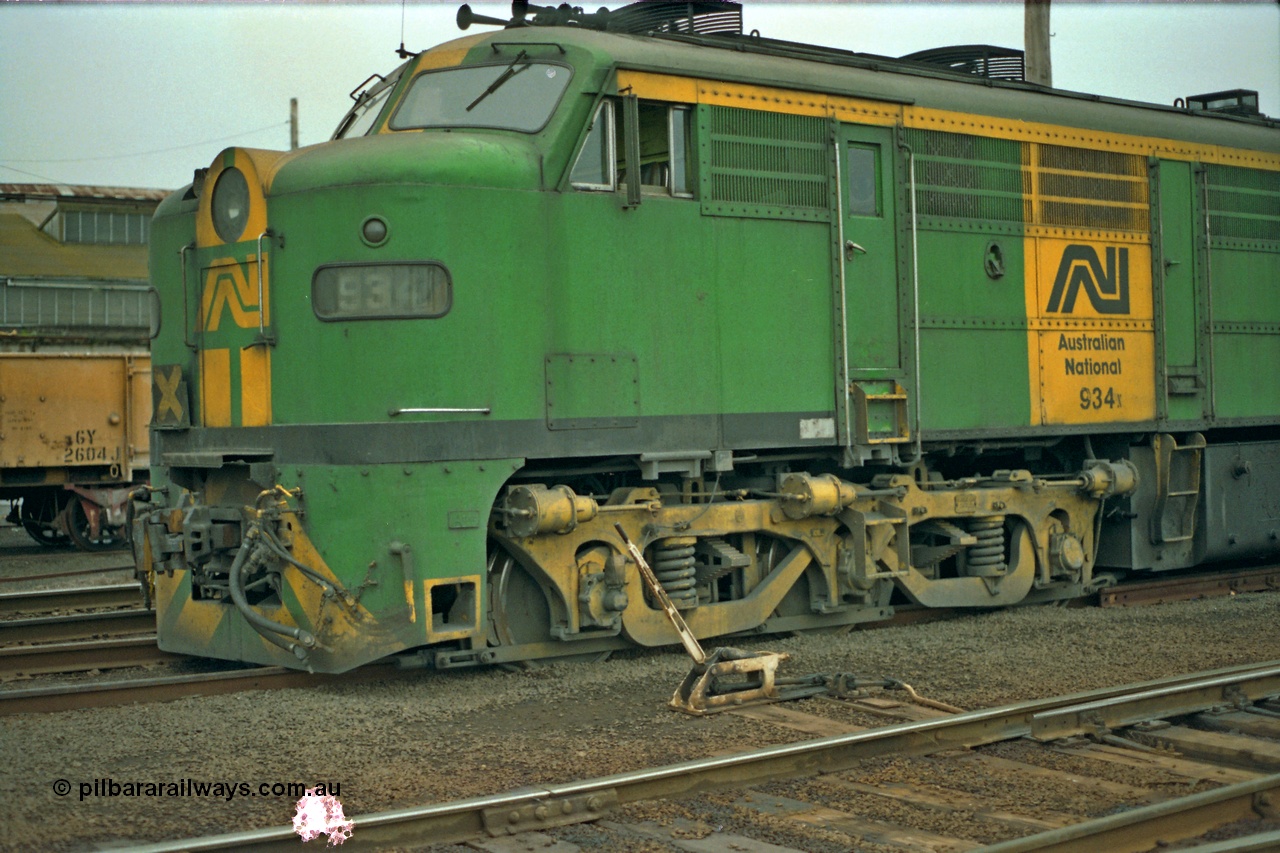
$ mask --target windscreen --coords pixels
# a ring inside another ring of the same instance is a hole
[[[402,65],[385,78],[375,77],[377,82],[357,94],[352,94],[357,102],[340,123],[334,133],[331,139],[351,138],[366,135],[373,129],[376,120],[402,74],[406,66]]]
[[[567,66],[529,61],[521,55],[514,61],[491,65],[462,67],[424,73],[413,81],[388,124],[395,130],[438,127],[479,127],[508,129],[524,132],[536,132],[546,124],[568,84],[573,72]]]

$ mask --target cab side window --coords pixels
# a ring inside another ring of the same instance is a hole
[[[692,198],[693,194],[693,171],[690,164],[692,148],[692,112],[691,108],[672,106],[670,110],[670,128],[672,144],[671,177],[670,188],[673,195]]]
[[[582,190],[610,191],[615,189],[616,157],[616,140],[614,110],[613,102],[606,100],[599,105],[582,149],[572,170],[570,180],[573,187]]]
[[[598,107],[570,175],[570,184],[575,190],[596,191],[628,190],[628,204],[638,204],[642,196],[664,195],[685,198],[694,198],[693,113],[690,106],[638,101],[633,96],[620,100],[605,99]],[[629,181],[631,169],[639,176],[636,184]]]
[[[691,112],[688,107],[642,102],[637,107],[636,128],[624,127],[624,133],[617,143],[615,153],[619,166],[616,185],[625,186],[627,177],[627,169],[633,166],[626,158],[625,134],[635,132],[638,140],[640,187],[645,194],[667,194],[679,197],[692,197],[692,178],[690,164],[691,140]]]

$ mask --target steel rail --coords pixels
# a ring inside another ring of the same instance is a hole
[[[1082,823],[983,847],[976,853],[1041,853],[1092,853],[1103,850],[1113,853],[1152,850],[1169,843],[1199,837],[1213,829],[1235,821],[1256,820],[1275,814],[1277,793],[1280,789],[1280,773],[1126,811]],[[1280,843],[1280,830],[1232,840],[1227,847],[1212,846],[1224,851],[1275,850]],[[1203,852],[1208,848],[1201,846],[1194,849]]]
[[[1245,592],[1273,591],[1280,589],[1280,565],[1263,568],[1223,573],[1199,573],[1188,576],[1127,583],[1098,591],[1098,604],[1103,607],[1127,606],[1189,600],[1201,597],[1213,597]]]
[[[8,620],[0,620],[0,647],[21,643],[43,643],[62,642],[123,635],[154,634],[156,630],[156,620],[154,612],[141,609]]]
[[[136,583],[15,592],[0,594],[0,615],[9,616],[20,614],[47,613],[55,610],[97,608],[115,608],[142,605],[141,587]]]
[[[59,578],[126,571],[134,571],[135,567],[132,563],[125,565],[78,569],[34,575],[21,575],[0,577],[0,584],[8,583],[35,582],[50,580]]]
[[[344,850],[378,850],[386,847],[457,842],[483,836],[498,836],[599,818],[616,805],[697,794],[727,788],[742,788],[772,780],[846,770],[859,761],[887,755],[921,755],[1029,736],[1035,716],[1135,693],[1147,693],[1180,686],[1193,691],[1204,681],[1234,678],[1241,684],[1280,673],[1279,661],[1093,691],[783,745],[737,754],[701,759],[600,778],[541,787],[528,787],[491,796],[354,817],[354,833],[343,845]],[[145,853],[236,849],[261,851],[296,849],[297,838],[291,825],[135,847]]]
[[[0,716],[24,713],[48,713],[95,707],[165,701],[191,697],[222,694],[262,689],[282,689],[328,685],[343,685],[376,680],[406,679],[418,677],[416,672],[400,670],[389,664],[376,664],[338,675],[317,674],[281,667],[250,667],[246,669],[122,680],[82,682],[52,686],[15,689],[0,689]]]
[[[1032,721],[1031,736],[1038,740],[1054,740],[1084,734],[1098,734],[1162,716],[1182,716],[1217,706],[1247,704],[1280,693],[1280,664],[1269,668],[1260,669],[1245,682],[1229,675],[1207,677],[1189,684],[1152,687],[1121,696],[1110,697],[1037,714]]]
[[[15,646],[0,648],[0,681],[36,675],[71,673],[142,666],[185,659],[185,655],[162,651],[157,646],[155,633],[148,635],[66,643],[48,643],[32,646]]]
[[[1194,848],[1194,853],[1272,853],[1280,848],[1280,830],[1276,830],[1199,845]]]

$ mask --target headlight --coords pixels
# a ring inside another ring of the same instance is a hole
[[[239,242],[244,233],[249,217],[249,188],[244,174],[237,168],[231,167],[222,171],[215,184],[211,201],[211,212],[215,231],[220,239],[226,243]]]

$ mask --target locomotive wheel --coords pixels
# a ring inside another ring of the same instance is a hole
[[[79,549],[86,551],[101,551],[122,547],[127,543],[118,528],[109,527],[101,522],[102,514],[99,510],[99,530],[95,536],[82,499],[77,497],[72,499],[66,509],[67,529],[71,539]]]
[[[29,493],[23,496],[18,520],[29,536],[38,543],[47,547],[65,547],[72,543],[70,537],[56,525],[56,520],[65,506],[60,493],[56,492],[43,491]]]
[[[508,553],[493,545],[487,561],[489,598],[489,646],[516,646],[530,644],[544,644],[553,642],[551,631],[551,609],[545,592],[533,577]],[[578,655],[556,656],[556,661],[604,661],[611,653],[606,651]],[[525,667],[537,665],[535,661],[524,661],[520,665]]]
[[[505,646],[544,642],[550,639],[550,614],[545,595],[538,584],[510,554],[495,547],[488,557],[488,571],[491,627],[490,632],[490,645]]]

